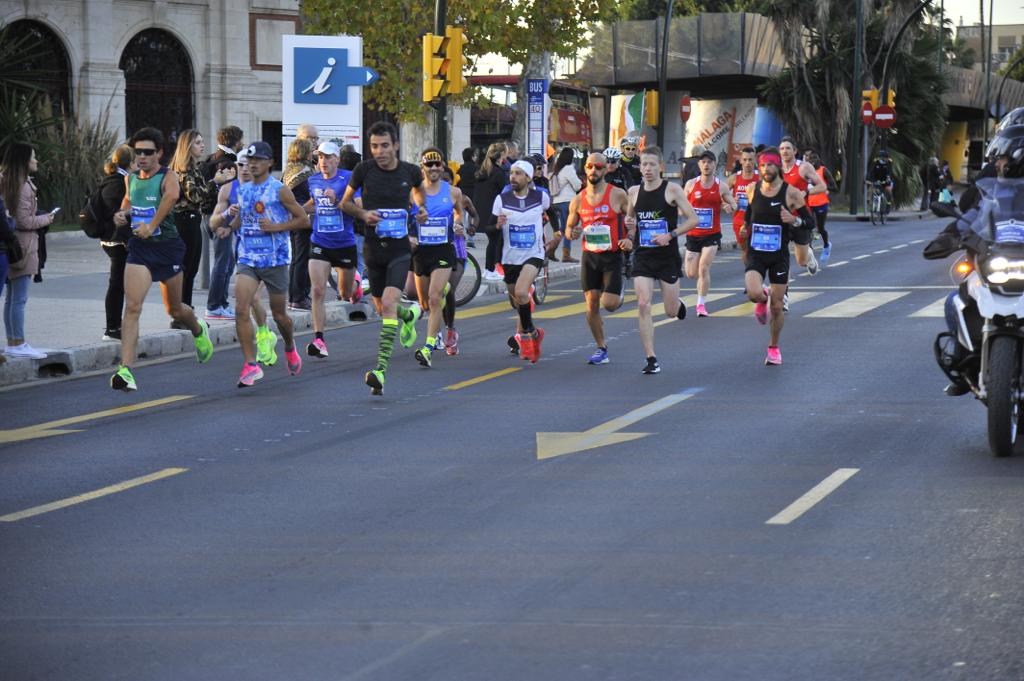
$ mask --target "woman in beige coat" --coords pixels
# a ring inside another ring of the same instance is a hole
[[[39,272],[38,231],[50,225],[54,219],[54,213],[37,215],[37,191],[29,175],[37,171],[37,162],[32,145],[16,142],[9,145],[3,159],[0,189],[8,209],[13,215],[16,235],[25,256],[19,261],[10,263],[7,292],[4,307],[4,321],[7,339],[4,354],[13,357],[45,358],[47,354],[34,349],[25,341],[24,316],[32,276]]]

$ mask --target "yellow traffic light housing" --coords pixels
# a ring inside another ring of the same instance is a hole
[[[440,36],[428,33],[423,36],[422,48],[423,102],[430,102],[446,95],[448,90],[448,82],[447,78],[449,63],[446,53],[446,49],[449,41],[446,36]]]
[[[447,26],[446,31],[447,42],[445,51],[448,62],[447,74],[448,92],[453,93],[462,93],[468,85],[468,81],[464,76],[465,59],[464,54],[464,47],[468,40],[464,33],[463,29],[459,27]]]
[[[872,89],[868,90],[862,90],[862,98],[870,102],[872,106],[872,109],[877,109],[879,105],[879,93],[877,89]]]

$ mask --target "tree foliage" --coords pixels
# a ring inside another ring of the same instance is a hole
[[[759,11],[765,0],[676,0],[673,6],[673,16],[692,16],[702,13],[722,13],[752,11]],[[666,0],[622,0],[614,12],[616,17],[625,20],[649,20],[664,16],[667,5]]]
[[[1020,81],[1024,81],[1024,45],[1015,51],[1009,58],[1006,64],[998,72],[1000,76],[1005,75],[1010,78]],[[1015,68],[1008,72],[1009,67],[1018,60],[1022,60],[1022,63],[1018,64]]]
[[[345,34],[363,36],[364,63],[380,73],[380,80],[364,92],[364,100],[372,108],[391,112],[402,120],[423,120],[428,106],[421,101],[421,36],[434,30],[434,3],[379,3],[370,12],[362,3],[351,0],[303,0],[302,7],[305,34]],[[522,0],[518,2],[494,2],[490,0],[449,0],[446,24],[462,26],[468,39],[465,49],[468,72],[479,57],[489,53],[499,54],[514,64],[526,65],[532,55],[545,51],[561,57],[570,57],[586,43],[588,24],[608,17],[614,0]],[[468,91],[454,100],[468,100],[473,94]]]

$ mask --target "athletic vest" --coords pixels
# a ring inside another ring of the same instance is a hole
[[[782,222],[781,215],[781,209],[785,203],[788,186],[784,181],[778,193],[772,197],[767,197],[762,194],[759,185],[755,186],[753,199],[748,209],[750,215],[751,227],[749,241],[751,251],[766,253],[785,253],[788,257],[789,237],[789,225]]]
[[[800,167],[803,161],[795,160],[794,164],[790,170],[783,173],[783,178],[784,182],[800,191],[806,195],[808,188],[808,184],[805,178],[800,175]]]
[[[667,201],[666,195],[669,184],[668,180],[662,180],[661,184],[656,190],[646,191],[642,184],[639,188],[635,206],[637,225],[636,245],[638,249],[638,254],[669,252],[671,248],[678,252],[677,238],[673,232],[678,226],[678,208]],[[654,244],[652,240],[655,235],[665,233],[672,234],[672,240],[668,245],[660,246]]]
[[[451,195],[451,186],[447,181],[442,181],[438,192],[433,196],[425,192],[425,205],[428,215],[427,222],[423,224],[417,223],[418,241],[420,246],[431,246],[452,243],[454,239],[454,208]]]
[[[808,195],[806,201],[807,205],[813,208],[817,207],[828,206],[830,201],[826,183],[825,180],[825,166],[823,165],[816,169],[816,172],[822,183],[827,189],[823,192],[818,194]]]
[[[324,248],[345,248],[355,245],[354,220],[351,216],[344,214],[338,206],[347,188],[351,175],[350,171],[338,170],[332,178],[326,179],[321,172],[308,179],[309,192],[314,203],[315,211],[312,217],[313,233],[311,237],[312,242]],[[329,188],[335,193],[333,201],[325,194]]]
[[[707,188],[702,186],[700,177],[694,184],[687,197],[689,202],[697,214],[699,221],[697,227],[689,231],[688,234],[698,237],[711,235],[720,232],[720,216],[722,199],[721,194],[720,179],[715,177],[711,187]]]
[[[742,173],[736,173],[733,188],[734,195],[737,205],[737,209],[734,213],[733,218],[733,223],[735,227],[741,227],[745,219],[745,213],[748,206],[748,200],[747,189],[749,185],[760,182],[759,173],[755,170],[751,179],[747,179],[743,177]]]
[[[167,172],[167,167],[161,167],[151,178],[142,178],[137,170],[129,176],[129,196],[132,230],[136,230],[143,224],[149,223],[155,215],[162,197],[162,183]],[[164,241],[177,238],[178,234],[174,220],[172,209],[148,239],[154,241]]]
[[[291,254],[289,232],[264,232],[259,226],[259,219],[266,218],[273,223],[285,223],[292,217],[280,201],[279,192],[283,184],[275,178],[271,176],[260,185],[250,182],[242,184],[238,191],[241,221],[236,247],[237,261],[252,268],[259,269],[281,266],[290,264]]]
[[[617,252],[619,248],[618,243],[620,235],[619,214],[610,206],[610,195],[614,187],[608,184],[599,202],[595,205],[591,205],[586,196],[586,188],[578,194],[579,199],[577,209],[583,231],[583,250],[590,252]]]

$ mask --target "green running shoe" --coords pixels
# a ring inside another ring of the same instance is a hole
[[[194,341],[198,363],[205,363],[209,361],[214,351],[214,347],[209,335],[209,327],[204,319],[197,319],[202,331],[201,336],[194,337]]]
[[[431,348],[424,346],[424,347],[415,351],[414,355],[416,360],[425,368],[431,368]]]
[[[384,372],[377,370],[370,370],[365,375],[365,382],[371,389],[371,395],[376,395],[378,396],[383,394],[383,388],[385,380],[385,376]]]
[[[399,338],[401,345],[406,348],[412,347],[416,341],[418,336],[415,325],[423,312],[418,303],[414,303],[408,308],[412,318],[408,321],[402,320],[400,329]]]
[[[268,328],[262,330],[258,328],[256,333],[257,353],[257,362],[266,366],[272,366],[277,363],[278,357],[275,348],[278,338],[276,334]]]
[[[110,379],[110,384],[112,389],[128,392],[137,390],[137,385],[133,375],[129,368],[121,364],[117,371]]]

